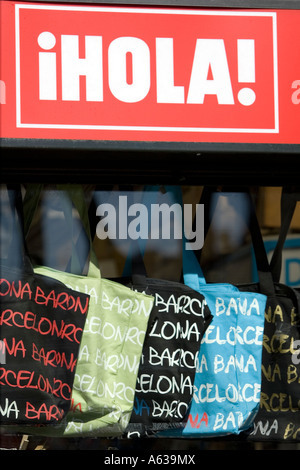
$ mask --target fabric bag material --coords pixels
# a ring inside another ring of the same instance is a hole
[[[182,431],[182,437],[207,437],[224,436],[230,434],[239,434],[251,426],[258,410],[260,400],[261,378],[261,368],[264,320],[264,312],[267,296],[251,292],[240,292],[236,286],[225,283],[206,283],[204,276],[197,258],[192,250],[183,250],[183,275],[184,283],[204,295],[207,303],[212,313],[213,318],[202,339],[199,352],[194,384],[194,392],[187,422]]]
[[[128,256],[124,270],[124,276],[117,280],[134,290],[145,292],[154,297],[154,305],[150,317],[137,379],[133,412],[126,433],[127,437],[157,436],[159,432],[169,429],[181,429],[185,424],[192,396],[197,357],[201,340],[212,319],[211,314],[203,294],[196,291],[180,282],[148,277],[143,261],[143,257],[145,249],[145,240],[138,240],[136,245],[137,249],[131,251]],[[156,198],[158,189],[154,187],[148,192],[146,187],[142,202],[148,207]],[[138,253],[134,258],[133,251]]]
[[[279,282],[282,265],[282,251],[296,204],[299,199],[299,188],[283,188],[281,203],[281,225],[277,244],[270,262],[268,260],[259,225],[252,200],[247,189],[244,194],[249,200],[249,227],[253,244],[253,254],[257,271],[258,282],[235,284],[241,292],[251,292],[263,294],[267,297],[265,311],[264,331],[261,369],[262,373],[260,403],[258,411],[249,430],[244,432],[242,438],[252,442],[267,442],[290,443],[299,442],[300,433],[299,392],[299,383],[300,365],[298,361],[299,357],[299,314],[300,302],[299,289]],[[212,189],[207,187],[207,193],[205,197],[207,213],[210,212],[211,197]]]
[[[212,318],[203,295],[198,293],[178,282],[151,278],[141,275],[133,275],[117,280],[134,290],[145,292],[154,297],[155,301],[150,317],[143,347],[143,351],[138,373],[133,410],[130,421],[126,431],[128,437],[136,437],[151,436],[165,429],[182,428],[186,420],[192,396],[197,357],[201,339]]]
[[[200,292],[205,295],[206,300],[213,313],[213,319],[202,340],[199,353],[194,385],[194,393],[187,423],[182,432],[183,437],[218,436],[230,434],[237,434],[250,427],[257,412],[260,400],[261,384],[261,362],[264,326],[263,325],[265,302],[265,297],[259,294],[244,293],[226,289],[221,286],[209,286],[205,287],[201,285]]]
[[[11,425],[13,429],[18,425],[42,427],[48,425],[55,425],[64,419],[70,408],[75,371],[89,305],[89,294],[74,291],[51,277],[35,273],[26,249],[23,227],[22,206],[22,198],[20,188],[14,189],[9,188],[7,192],[13,223],[12,240],[8,255],[1,260],[0,273],[0,394],[0,425]],[[1,210],[1,221],[5,220],[5,215]],[[3,211],[5,204],[2,200],[1,204]]]
[[[90,305],[81,343],[72,394],[72,407],[66,418],[60,425],[46,431],[43,433],[52,436],[75,437],[96,437],[100,436],[109,437],[121,435],[128,424],[133,407],[134,394],[137,375],[144,339],[149,317],[153,304],[153,298],[143,293],[135,292],[122,285],[107,279],[101,278],[100,270],[92,246],[84,197],[79,187],[70,185],[66,189],[68,195],[73,202],[78,211],[84,230],[88,236],[90,248],[90,261],[87,275],[74,274],[40,266],[34,268],[36,273],[45,274],[63,282],[76,292],[87,292],[90,297]]]
[[[254,428],[248,437],[248,441],[296,443],[300,441],[300,425],[299,390],[300,364],[299,356],[300,338],[299,320],[300,304],[300,297],[299,288],[294,288],[280,282],[282,262],[282,252],[286,238],[297,202],[300,198],[298,188],[283,188],[281,202],[281,226],[277,243],[268,269],[270,276],[265,315],[264,344],[262,359],[262,387],[260,407],[254,422]],[[266,286],[260,283],[239,286],[240,290],[252,290],[258,292],[266,291]],[[255,257],[258,270],[262,253],[256,253]]]

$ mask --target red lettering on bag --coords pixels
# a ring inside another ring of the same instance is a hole
[[[43,415],[45,415],[47,421],[51,421],[53,420],[60,421],[64,416],[64,412],[63,410],[58,408],[56,405],[51,405],[48,409],[45,403],[42,404],[39,408],[35,408],[35,406],[29,402],[26,402],[26,411],[25,415],[28,420],[32,419],[41,421],[42,414]]]
[[[14,296],[14,297],[23,299],[25,292],[28,296],[28,299],[31,299],[32,295],[32,292],[29,283],[27,282],[23,285],[22,286],[22,280],[9,282],[8,280],[2,278],[1,280],[0,278],[0,296],[4,296],[9,295],[10,297]],[[2,291],[2,286],[7,289],[6,290]]]
[[[70,411],[74,412],[79,411],[81,414],[82,412],[82,404],[79,402],[75,404],[73,403],[75,403],[73,397],[71,400],[71,404]]]
[[[77,327],[72,323],[66,324],[62,319],[59,326],[55,320],[52,321],[45,317],[37,318],[37,315],[28,311],[24,314],[20,312],[14,312],[10,309],[6,309],[0,316],[0,325],[15,326],[20,328],[31,329],[44,336],[47,335],[56,336],[62,339],[66,339],[71,342],[80,343],[82,335],[82,328]]]
[[[16,372],[12,370],[7,370],[3,368],[0,368],[0,385],[21,388],[26,388],[37,389],[55,396],[60,397],[67,401],[71,400],[71,396],[72,390],[69,384],[63,382],[59,379],[53,378],[53,384],[51,385],[50,381],[41,374],[40,373],[37,377],[35,371],[29,371],[23,370]]]
[[[67,293],[63,292],[56,295],[53,289],[49,294],[45,294],[41,287],[37,286],[35,295],[35,299],[34,299],[37,304],[44,305],[48,306],[50,304],[54,308],[60,308],[64,310],[74,310],[75,313],[78,310],[80,310],[82,314],[86,314],[88,309],[89,301],[88,297],[85,298],[85,305],[81,305],[81,300],[79,296],[75,297]]]
[[[10,344],[7,339],[8,338],[3,338],[0,343],[0,346],[3,345],[4,350],[8,355],[12,355],[15,357],[20,350],[21,354],[24,359],[26,354],[26,349],[22,340],[18,340],[18,342],[14,337],[10,339]],[[1,346],[0,349],[1,351]]]
[[[207,425],[208,427],[208,416],[206,412],[204,412],[201,419],[200,420],[198,424],[198,421],[199,417],[198,412],[193,420],[193,416],[190,414],[189,413],[188,420],[192,428],[196,428],[199,429],[201,425],[202,422],[204,422],[206,427]]]
[[[60,367],[65,368],[73,372],[76,366],[77,359],[72,352],[68,359],[65,352],[59,352],[53,349],[49,351],[47,351],[43,348],[38,349],[34,342],[32,345],[32,358],[37,361],[42,362],[45,366]]]

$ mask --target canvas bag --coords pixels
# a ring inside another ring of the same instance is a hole
[[[203,294],[213,315],[213,319],[206,332],[201,342],[194,384],[194,393],[186,425],[182,431],[182,437],[209,437],[224,436],[230,434],[239,434],[244,430],[250,428],[258,410],[260,400],[262,348],[264,324],[264,312],[267,296],[250,292],[240,292],[234,285],[223,283],[206,283],[203,273],[194,252],[185,250],[183,254],[183,273],[184,283]]]
[[[268,270],[270,287],[267,296],[264,336],[264,344],[262,360],[262,388],[260,408],[254,422],[254,429],[248,437],[248,441],[272,441],[292,443],[300,441],[300,419],[299,386],[300,369],[299,358],[299,345],[300,337],[299,322],[300,300],[299,288],[294,288],[279,282],[281,270],[282,251],[296,204],[300,197],[298,188],[283,188],[281,203],[281,226],[277,244]],[[266,286],[258,283],[239,286],[240,290],[252,290],[258,292],[266,292]],[[260,265],[261,253],[256,253],[255,257],[259,271]]]
[[[142,357],[139,369],[135,394],[134,407],[129,424],[126,430],[126,436],[131,438],[158,435],[162,430],[182,428],[186,422],[188,409],[192,398],[194,377],[196,368],[196,361],[201,339],[212,318],[203,295],[180,282],[148,277],[143,262],[143,256],[145,248],[145,240],[136,240],[137,250],[133,250],[133,241],[126,261],[123,277],[117,280],[132,289],[152,295],[155,299],[149,321],[143,349]],[[157,199],[158,187],[146,187],[143,198],[143,202],[147,207]]]
[[[252,442],[256,441],[299,442],[299,410],[298,406],[299,388],[298,380],[299,374],[299,364],[294,363],[298,356],[296,343],[299,339],[299,290],[283,284],[279,282],[283,246],[299,194],[298,188],[284,188],[281,203],[281,226],[277,244],[270,264],[268,261],[258,222],[252,201],[249,197],[249,192],[246,188],[244,191],[249,201],[250,217],[249,226],[253,243],[253,253],[257,268],[258,282],[237,284],[240,291],[256,292],[264,294],[267,298],[265,313],[264,336],[262,356],[262,377],[260,406],[251,428],[241,436]],[[206,201],[207,213],[211,202],[212,188],[207,188]]]
[[[125,286],[106,279],[101,278],[97,260],[93,250],[89,227],[87,209],[81,187],[71,185],[63,186],[79,213],[83,228],[88,238],[90,250],[90,259],[88,275],[71,274],[44,267],[36,267],[34,271],[42,273],[47,272],[49,276],[62,280],[76,291],[90,292],[90,307],[80,349],[73,390],[72,394],[73,406],[62,425],[48,431],[46,435],[69,437],[96,437],[101,436],[108,437],[117,436],[123,433],[129,421],[133,406],[134,393],[138,368],[148,319],[153,305],[153,297],[141,293],[135,292]],[[32,215],[35,211],[27,204],[27,213]],[[73,257],[77,258],[75,243],[73,249]]]
[[[65,417],[70,408],[76,363],[89,305],[89,296],[83,293],[73,291],[60,282],[50,277],[34,273],[26,248],[24,235],[21,192],[19,187],[15,189],[8,188],[7,192],[12,220],[12,236],[7,258],[1,260],[0,273],[0,344],[1,350],[0,373],[0,425],[12,425],[13,430],[16,425],[41,426],[58,423]],[[8,225],[4,210],[4,199],[1,203],[1,221],[6,223],[6,227],[1,227],[2,235]]]

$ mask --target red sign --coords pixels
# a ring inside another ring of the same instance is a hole
[[[159,8],[22,3],[1,1],[1,54],[0,83],[1,137],[18,138],[206,142],[300,143],[300,54],[295,45],[300,43],[300,12],[296,10],[239,10]]]

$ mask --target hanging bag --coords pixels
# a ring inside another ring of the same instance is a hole
[[[262,387],[260,408],[254,422],[254,429],[248,437],[248,441],[271,441],[292,443],[300,441],[300,422],[299,389],[300,365],[299,357],[300,335],[299,323],[300,301],[299,289],[291,287],[279,282],[281,272],[282,252],[284,244],[296,205],[300,197],[297,189],[283,188],[281,202],[281,226],[277,244],[268,270],[271,280],[273,292],[268,291],[265,317],[264,344],[262,359]],[[242,290],[251,290],[264,293],[265,287],[261,282],[248,285],[238,286]],[[263,253],[255,253],[256,263],[259,271],[261,257],[265,256],[265,248],[261,247]]]
[[[243,434],[243,438],[251,442],[299,442],[300,433],[299,412],[299,385],[298,381],[300,370],[298,361],[299,323],[299,313],[300,303],[299,289],[291,287],[279,282],[281,270],[282,252],[285,240],[299,195],[298,188],[283,188],[281,204],[281,226],[277,244],[271,262],[268,261],[253,203],[246,189],[244,192],[249,202],[250,217],[249,226],[253,244],[253,251],[257,272],[258,282],[245,283],[236,285],[241,292],[253,292],[263,294],[266,298],[262,362],[261,396],[259,409],[254,419],[252,427]],[[211,200],[212,188],[206,188],[206,209],[209,214]]]
[[[201,338],[211,321],[212,317],[203,295],[180,282],[148,277],[143,260],[145,248],[145,240],[138,240],[135,245],[132,241],[131,249],[126,260],[123,277],[117,280],[134,290],[145,292],[154,297],[155,301],[150,317],[143,347],[143,351],[138,373],[133,412],[126,433],[127,437],[157,436],[162,430],[180,429],[184,426],[192,397],[197,355],[199,350]],[[157,201],[159,191],[158,187],[145,187],[142,203],[149,209],[152,201]],[[169,202],[168,188],[166,188],[167,193],[165,197]]]
[[[184,283],[203,294],[212,313],[213,319],[201,342],[194,384],[194,393],[187,423],[182,432],[182,437],[214,437],[232,434],[239,434],[244,430],[250,428],[257,413],[260,401],[261,377],[261,365],[264,323],[264,312],[267,296],[250,292],[240,292],[234,285],[219,283],[207,283],[194,252],[184,250],[183,273]]]
[[[1,260],[0,273],[0,343],[1,354],[0,369],[0,425],[12,425],[13,430],[16,425],[36,426],[53,425],[63,420],[70,408],[73,384],[78,355],[89,305],[89,296],[83,293],[75,292],[51,277],[34,273],[25,245],[22,210],[22,198],[20,188],[7,190],[9,204],[5,205],[4,196],[1,201],[1,221],[5,220],[4,210],[10,206],[10,214],[13,221],[11,243],[6,258]],[[1,227],[1,234],[5,232],[5,227]]]
[[[83,192],[81,187],[71,185],[62,187],[77,209],[84,232],[87,237],[90,257],[88,275],[68,273],[48,268],[44,266],[35,268],[35,272],[46,273],[52,277],[63,281],[77,292],[88,292],[90,296],[90,306],[81,344],[72,395],[72,407],[65,421],[54,430],[48,430],[47,435],[69,437],[96,437],[100,436],[109,437],[121,435],[128,424],[133,407],[134,393],[137,375],[146,328],[153,303],[153,297],[141,293],[135,292],[125,286],[106,279],[101,278],[98,262],[92,247],[87,210]],[[74,242],[72,254],[74,258],[72,264],[77,267],[79,257]],[[27,201],[28,215],[34,212]]]

